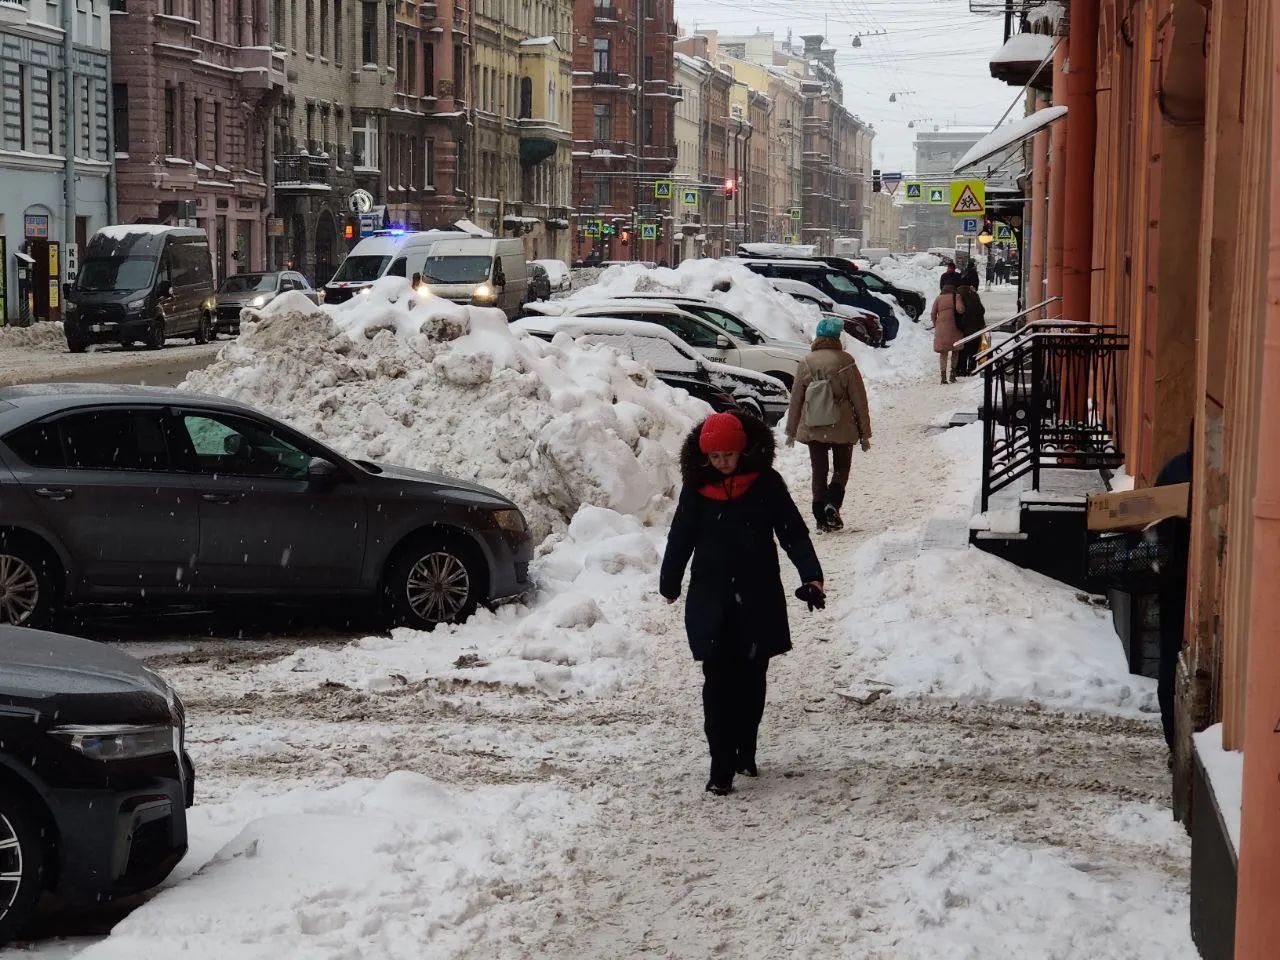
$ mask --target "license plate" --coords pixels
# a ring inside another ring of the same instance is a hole
[[[98,333],[102,332],[104,329],[104,324],[92,324],[90,328],[91,332]]]

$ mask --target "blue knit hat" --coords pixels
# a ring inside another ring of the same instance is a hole
[[[835,317],[824,317],[818,324],[816,333],[817,337],[839,339],[843,329],[843,324],[841,320]]]

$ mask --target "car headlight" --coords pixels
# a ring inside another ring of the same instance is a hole
[[[265,305],[267,301],[266,295],[257,295],[250,303],[251,308],[259,308]]]
[[[145,306],[146,298],[144,297],[131,301],[126,306],[127,311],[135,311],[140,310]]]
[[[475,288],[473,292],[472,299],[477,302],[481,303],[492,302],[496,297],[493,289],[488,283],[482,283]]]
[[[359,295],[369,295],[371,292],[371,287],[366,286],[362,288],[358,291]]]
[[[520,510],[513,508],[494,510],[491,515],[496,526],[500,529],[515,533],[525,533],[527,529],[524,516]]]
[[[101,761],[128,760],[173,752],[178,746],[179,728],[172,725],[70,725],[53,728],[49,733],[88,758]]]

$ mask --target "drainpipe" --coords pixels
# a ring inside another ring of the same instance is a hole
[[[1038,304],[1045,299],[1044,286],[1046,263],[1046,243],[1049,235],[1046,226],[1047,213],[1046,196],[1048,184],[1048,156],[1050,136],[1048,131],[1042,130],[1032,139],[1032,191],[1029,223],[1024,225],[1024,229],[1029,227],[1031,236],[1027,301]],[[1035,97],[1035,109],[1041,109],[1047,104],[1042,94]],[[1027,318],[1029,322],[1041,319],[1044,311],[1036,311]]]
[[[1096,60],[1098,21],[1098,0],[1072,0],[1071,9],[1069,71],[1066,76],[1066,91],[1069,110],[1066,135],[1066,196],[1072,198],[1064,210],[1063,315],[1070,320],[1086,321],[1090,320],[1093,228],[1093,194],[1096,134]]]
[[[1280,448],[1275,443],[1259,443],[1253,507],[1253,539],[1245,707],[1243,801],[1238,871],[1235,957],[1245,960],[1272,956],[1280,936],[1280,912],[1275,911],[1274,894],[1280,886],[1280,828],[1274,813],[1280,806],[1280,736],[1275,732],[1280,706],[1280,635],[1275,626],[1280,617],[1280,596],[1274,588],[1280,580]],[[1264,335],[1260,397],[1256,409],[1256,435],[1266,439],[1280,435],[1280,180],[1271,178],[1267,314]],[[1280,74],[1275,70],[1280,48],[1280,21],[1273,17],[1270,62],[1263,65],[1271,74],[1273,100],[1280,95]],[[1270,154],[1273,161],[1280,153],[1280,126],[1272,125]]]
[[[1073,118],[1069,115],[1050,127],[1050,144],[1047,223],[1048,237],[1047,298],[1060,297],[1063,289],[1064,220],[1066,180],[1066,145],[1067,129],[1073,122]],[[1070,40],[1062,36],[1054,53],[1052,97],[1054,106],[1066,103],[1066,89],[1065,66]]]
[[[62,254],[59,260],[59,276],[52,279],[60,286],[65,269],[67,251],[75,245],[77,200],[76,189],[75,143],[78,132],[75,107],[74,32],[76,5],[75,0],[64,0],[61,4],[63,37],[62,42],[64,87],[63,108],[64,152],[64,182],[63,241]]]
[[[117,177],[115,156],[117,147],[114,137],[114,117],[113,74],[109,51],[106,56],[107,70],[106,93],[106,114],[108,121],[106,125],[107,141],[107,159],[110,166],[106,180],[108,213],[107,218],[108,224],[116,224],[118,220]]]

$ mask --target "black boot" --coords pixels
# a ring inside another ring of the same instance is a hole
[[[744,751],[740,751],[738,755],[737,765],[737,773],[743,775],[751,777],[759,777],[758,769],[755,761],[754,752],[748,753]]]
[[[706,792],[710,792],[718,796],[724,796],[734,792],[732,777],[728,779],[719,779],[713,778],[708,781],[705,788]]]
[[[844,488],[833,484],[829,487],[827,501],[824,506],[824,513],[827,525],[832,530],[840,530],[844,527],[840,511],[844,496]]]
[[[826,510],[826,505],[822,503],[814,502],[812,511],[815,519],[816,527],[819,532],[830,532],[832,528],[829,521]]]

